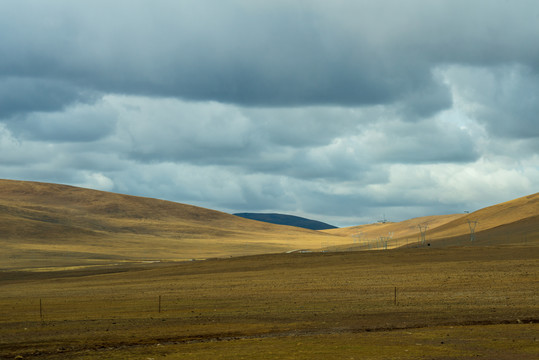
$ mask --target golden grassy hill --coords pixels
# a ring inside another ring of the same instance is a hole
[[[459,245],[469,241],[468,220],[477,221],[477,245],[488,239],[489,244],[510,243],[519,240],[539,241],[539,193],[482,209],[470,214],[461,214],[421,217],[397,223],[374,224],[321,231],[315,231],[254,221],[212,210],[173,202],[86,189],[63,185],[0,179],[0,269],[46,269],[152,260],[182,260],[282,252],[297,249],[329,248],[360,250],[371,249],[366,244],[392,232],[393,238],[387,247],[411,245],[419,240],[418,225],[428,224],[427,239],[431,244]],[[361,233],[360,244],[353,236]],[[378,243],[371,248],[380,248]]]
[[[494,228],[503,232],[504,227],[512,228],[519,223],[520,225],[516,227],[523,227],[521,233],[530,233],[530,235],[539,233],[539,196],[539,192],[531,195],[527,196],[484,208],[434,228],[431,233],[433,238],[439,238],[452,236],[456,236],[469,233],[469,228],[468,221],[477,221],[476,232],[479,233],[486,231],[493,232]]]
[[[360,235],[360,239],[372,241],[381,237],[387,237],[392,232],[393,238],[390,242],[391,247],[403,246],[418,241],[420,237],[419,225],[423,226],[427,225],[426,239],[432,244],[456,245],[470,240],[470,229],[469,222],[477,222],[475,229],[477,244],[485,243],[494,244],[528,241],[539,241],[539,193],[534,194],[484,208],[469,214],[459,214],[421,217],[395,223],[378,223],[323,231],[329,234],[352,237]]]
[[[407,221],[397,222],[377,223],[334,229],[324,230],[324,232],[335,235],[348,236],[358,236],[360,233],[362,238],[377,238],[381,236],[388,236],[389,233],[393,233],[393,238],[414,237],[418,232],[418,225],[428,223],[431,228],[445,224],[464,216],[463,214],[455,214],[451,215],[428,216],[405,220]]]
[[[179,260],[280,252],[301,248],[319,248],[322,243],[331,239],[332,243],[341,244],[350,241],[345,238],[299,228],[275,225],[245,219],[221,212],[173,202],[93,190],[57,184],[8,180],[0,180],[0,242],[2,249],[0,256],[0,269],[58,267],[111,263],[132,260]]]

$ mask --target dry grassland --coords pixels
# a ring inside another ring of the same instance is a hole
[[[128,264],[106,267],[30,273],[18,271],[2,272],[0,279],[0,359],[51,359],[337,359],[537,359],[539,355],[538,317],[539,311],[539,254],[537,245],[488,247],[403,249],[387,251],[264,255],[181,263]]]
[[[270,224],[246,219],[220,212],[180,203],[112,193],[56,184],[7,180],[0,180],[0,228],[2,232],[0,239],[0,270],[27,270],[37,268],[84,266],[103,266],[124,261],[204,259],[214,257],[236,256],[283,252],[301,248],[319,248],[324,241],[337,245],[349,243],[350,238],[293,227]]]
[[[110,193],[56,184],[7,180],[0,180],[0,228],[2,232],[0,239],[0,270],[48,270],[81,266],[105,267],[125,262],[152,260],[178,261],[284,252],[296,249],[365,250],[417,246],[419,239],[418,225],[428,225],[426,236],[430,245],[443,247],[469,245],[469,221],[477,221],[477,245],[486,245],[539,243],[539,193],[495,205],[472,213],[422,217],[397,223],[374,224],[322,231],[315,231],[254,221],[212,210],[161,200]],[[385,244],[376,239],[387,237],[391,233],[393,238]],[[361,237],[352,237],[361,233]]]
[[[539,193],[466,214],[418,218],[399,223],[377,224],[319,232],[258,222],[188,205],[53,184],[0,180],[0,359],[318,359],[537,359],[539,355],[538,329],[539,299]],[[387,248],[401,248],[388,251],[281,253],[293,249],[368,250],[382,246],[364,241],[386,236],[395,233]],[[419,224],[428,224],[427,244],[416,248]],[[476,241],[470,242],[468,221],[478,221]],[[363,232],[363,243],[354,242],[356,233]],[[205,261],[184,261],[193,258]]]
[[[322,231],[328,234],[353,237],[355,243],[344,245],[335,245],[333,249],[346,250],[366,250],[415,246],[431,246],[436,247],[459,246],[476,246],[514,244],[539,244],[539,193],[530,195],[481,209],[469,214],[458,214],[420,217],[396,223],[379,223]],[[474,223],[475,243],[470,243],[470,222]],[[419,226],[427,227],[425,234],[425,243],[422,243]],[[386,239],[380,242],[381,237]]]

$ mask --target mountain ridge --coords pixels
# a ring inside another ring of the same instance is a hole
[[[334,229],[338,227],[323,222],[293,215],[284,214],[278,213],[247,213],[234,213],[233,215],[248,219],[260,221],[280,225],[285,225],[298,227],[313,230],[323,230]]]

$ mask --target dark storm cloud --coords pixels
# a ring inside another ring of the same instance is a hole
[[[1,43],[0,76],[46,77],[91,87],[97,91],[180,97],[193,100],[212,100],[248,105],[290,106],[316,104],[361,105],[406,101],[406,111],[431,114],[450,105],[450,99],[444,85],[430,75],[436,64],[449,62],[483,64],[518,62],[537,65],[539,55],[533,44],[539,34],[537,28],[526,24],[536,19],[537,3],[522,1],[509,7],[487,1],[468,2],[394,1],[371,2],[339,1],[332,2],[244,1],[163,1],[149,6],[144,2],[86,2],[54,1],[43,3],[28,1],[6,1],[1,7],[1,31],[9,37]],[[503,20],[513,20],[510,26],[505,26]]]
[[[0,118],[8,119],[14,115],[36,111],[54,111],[63,109],[67,105],[77,102],[90,102],[95,100],[93,93],[74,86],[61,80],[20,77],[0,77]]]
[[[116,114],[109,109],[103,108],[98,102],[90,105],[79,104],[59,112],[34,112],[13,117],[7,124],[7,128],[11,130],[15,135],[21,138],[41,141],[62,142],[88,142],[98,140],[109,135],[115,130],[116,120]]]

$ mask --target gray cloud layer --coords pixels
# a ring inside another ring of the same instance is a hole
[[[283,211],[315,216],[341,225],[368,221],[385,211],[399,218],[456,211],[534,192],[539,179],[539,45],[539,4],[535,1],[326,1],[158,1],[46,1],[5,0],[0,3],[0,167],[2,177],[62,182],[188,202],[228,211]]]
[[[450,63],[488,65],[518,62],[535,70],[539,62],[536,40],[539,36],[537,6],[534,1],[518,1],[516,6],[490,1],[438,1],[360,1],[300,1],[291,3],[287,1],[198,1],[162,1],[151,6],[141,1],[89,2],[55,1],[40,4],[33,1],[3,1],[0,31],[10,36],[1,45],[0,73],[26,78],[58,79],[105,92],[133,93],[180,97],[195,100],[211,100],[241,104],[281,106],[319,104],[360,105],[386,103],[401,100],[407,102],[423,116],[450,105],[448,94],[432,76],[431,71],[436,64]]]

